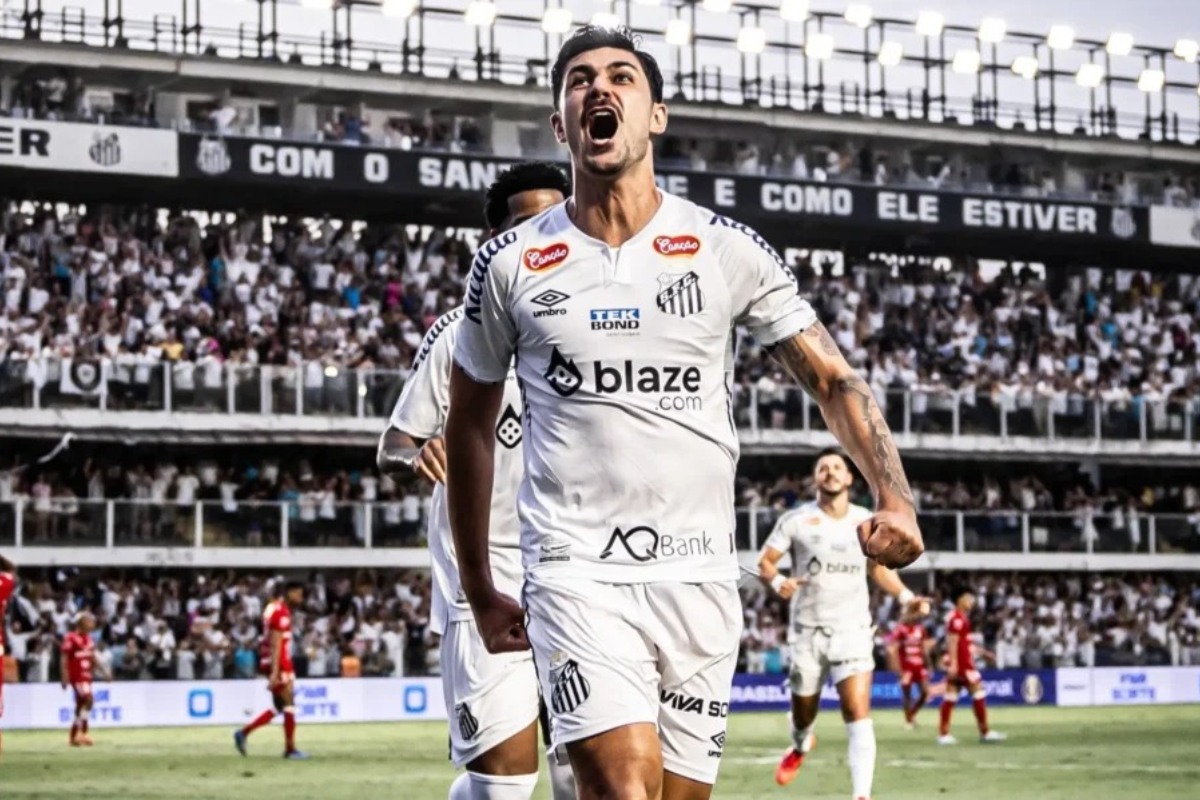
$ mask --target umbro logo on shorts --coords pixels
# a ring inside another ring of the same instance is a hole
[[[522,430],[520,417],[510,403],[505,409],[499,420],[495,432],[497,440],[501,445],[508,449],[513,449],[522,442]]]
[[[468,741],[474,738],[478,732],[479,726],[479,722],[471,712],[468,705],[465,702],[456,706],[455,708],[460,734],[463,739]]]
[[[696,272],[690,271],[681,276],[665,273],[658,277],[659,284],[663,287],[656,297],[656,302],[660,310],[666,313],[681,317],[686,317],[700,312],[704,309],[705,298],[699,287],[699,277]]]
[[[726,732],[723,731],[710,737],[710,740],[717,749],[708,751],[708,756],[719,758],[722,756],[726,738]]]
[[[582,704],[590,695],[591,688],[590,684],[580,671],[577,662],[573,660],[569,660],[556,667],[552,666],[550,671],[551,693],[551,707],[555,714],[564,714],[572,712]]]

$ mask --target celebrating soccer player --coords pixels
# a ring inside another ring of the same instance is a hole
[[[292,611],[303,602],[304,588],[302,583],[294,581],[285,583],[280,579],[273,588],[273,599],[263,611],[264,633],[260,646],[259,671],[268,677],[268,687],[273,699],[273,708],[265,710],[246,726],[234,733],[235,746],[242,755],[246,756],[246,739],[253,731],[270,723],[277,713],[282,713],[285,742],[283,757],[289,759],[305,759],[309,756],[295,747],[295,718],[294,695],[295,672],[291,656],[292,632]]]
[[[790,626],[792,711],[792,746],[785,754],[776,771],[776,782],[785,786],[793,780],[816,741],[813,730],[819,706],[821,688],[830,676],[836,687],[849,741],[848,760],[854,799],[865,800],[871,796],[875,765],[876,743],[870,712],[874,637],[867,584],[867,576],[905,606],[915,601],[914,593],[906,588],[895,571],[864,554],[858,544],[858,527],[871,518],[871,511],[848,502],[854,478],[850,460],[836,449],[819,454],[813,472],[818,498],[781,516],[765,545],[759,561],[760,578],[782,597],[791,600]],[[776,565],[786,552],[791,556],[792,578],[779,572]]]
[[[735,325],[745,325],[817,400],[828,424],[875,490],[876,511],[857,528],[858,547],[887,567],[907,566],[923,552],[911,494],[887,425],[865,381],[849,367],[774,249],[748,227],[656,189],[651,144],[668,126],[660,69],[627,30],[586,25],[565,41],[552,68],[553,131],[572,153],[573,187],[570,200],[486,243],[475,257],[456,349],[446,430],[447,484],[450,517],[464,592],[487,650],[497,653],[532,649],[550,710],[554,745],[566,745],[581,798],[703,800],[711,795],[725,743],[727,713],[741,630],[733,488],[739,446],[732,418],[731,369]],[[524,607],[493,581],[488,545],[498,417],[513,356],[525,403],[524,474],[518,500],[525,576]]]
[[[463,314],[461,306],[438,319],[427,333],[380,444],[377,459],[381,472],[392,473],[413,469],[434,484],[428,535],[433,564],[434,606],[430,628],[441,636],[443,687],[451,721],[451,758],[456,768],[467,767],[450,787],[449,800],[529,800],[537,781],[537,726],[540,694],[532,656],[528,652],[489,654],[480,638],[469,607],[462,593],[445,501],[446,458],[441,437],[449,405],[451,365]],[[503,592],[518,596],[523,582],[516,494],[522,474],[522,401],[515,374],[510,370],[505,383],[502,413],[492,421],[496,442],[495,491],[492,495],[489,542],[493,579]],[[570,186],[559,167],[542,163],[517,164],[498,178],[488,192],[484,211],[490,235],[496,236],[564,200]],[[554,800],[575,800],[575,790],[569,764],[551,749],[547,752]]]
[[[930,611],[928,601],[920,600],[904,610],[900,622],[889,635],[887,649],[890,668],[898,675],[901,690],[906,729],[915,728],[916,715],[927,701],[930,693],[928,659],[928,651],[933,642],[929,639],[923,621]],[[912,696],[914,688],[918,692],[915,701]]]
[[[70,685],[74,696],[74,715],[70,731],[69,745],[74,746],[92,746],[94,742],[88,734],[89,720],[94,701],[93,690],[93,670],[96,666],[95,655],[95,643],[91,635],[95,627],[95,620],[90,612],[84,611],[77,616],[74,630],[67,633],[61,645],[61,685],[64,690]],[[111,681],[111,675],[105,674],[104,678]]]
[[[957,740],[949,732],[951,716],[958,696],[964,688],[971,696],[981,742],[988,743],[1000,742],[1007,738],[1004,734],[990,730],[987,720],[986,695],[981,676],[974,664],[973,658],[969,615],[974,606],[975,598],[970,589],[963,587],[956,590],[950,595],[955,607],[947,622],[947,659],[946,688],[940,711],[940,725],[938,743],[945,745],[956,744]]]

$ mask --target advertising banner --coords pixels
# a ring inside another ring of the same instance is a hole
[[[1093,242],[1149,242],[1149,224],[1147,208],[1031,198],[1017,195],[976,195],[895,187],[817,182],[768,177],[673,170],[666,166],[657,177],[662,189],[753,226],[772,221],[791,222],[807,219],[917,232],[1014,234]],[[479,199],[498,174],[514,162],[489,156],[353,146],[339,144],[209,136],[180,133],[179,165],[182,176],[196,180],[262,183],[352,192],[372,192],[419,196],[430,199]]]
[[[1156,245],[1183,248],[1200,248],[1200,208],[1185,208],[1162,206],[1155,206],[1150,209],[1150,235],[1151,243]]]
[[[1091,669],[1077,668],[1057,670],[1058,696],[1060,705],[1088,705],[1101,706],[1200,703],[1200,667],[1108,667]]]
[[[996,705],[1054,705],[1056,700],[1056,685],[1054,670],[991,670],[983,672],[984,685],[988,695],[988,703]],[[783,711],[790,708],[790,692],[787,675],[739,674],[735,675],[731,701],[731,711]],[[872,688],[872,707],[884,709],[902,707],[901,687],[895,674],[888,672],[875,672]],[[838,708],[837,689],[828,681],[821,691],[821,707],[828,709]],[[938,673],[930,680],[934,685],[942,682],[942,676]]]
[[[7,118],[0,120],[0,167],[173,178],[178,176],[178,139],[175,131],[138,127],[108,126],[85,123],[71,123]]]

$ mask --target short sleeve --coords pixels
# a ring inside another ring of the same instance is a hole
[[[484,245],[476,255],[468,281],[464,307],[465,313],[454,352],[454,360],[473,379],[482,383],[500,383],[506,378],[516,346],[516,330],[508,305],[512,261],[506,248],[516,241],[516,235],[510,232],[503,238],[494,240]]]
[[[765,546],[779,552],[788,552],[791,546],[791,537],[788,522],[788,516],[785,515],[778,520],[770,535],[765,542]]]
[[[391,427],[418,439],[427,439],[441,435],[449,405],[449,380],[457,328],[463,315],[460,309],[443,316],[430,328],[418,351],[403,390],[392,412],[389,423]]]
[[[0,602],[8,600],[11,596],[14,590],[16,582],[14,576],[10,573],[5,572],[0,574]]]
[[[948,633],[961,634],[965,632],[965,627],[964,620],[962,617],[955,615],[949,620],[948,629]]]
[[[796,278],[777,253],[759,234],[749,227],[719,215],[713,215],[711,222],[716,249],[729,282],[732,304],[733,322],[746,326],[762,346],[771,346],[803,331],[816,322],[816,315],[809,303],[800,296]]]

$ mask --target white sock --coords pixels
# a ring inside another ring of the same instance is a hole
[[[871,798],[876,758],[876,742],[872,720],[868,718],[846,724],[848,739],[848,761],[851,775],[853,794],[855,798]]]
[[[456,779],[450,789],[449,800],[528,800],[532,797],[538,778],[538,773],[513,776],[496,776],[480,774],[466,771]]]
[[[577,792],[572,769],[568,759],[564,754],[560,765],[558,754],[555,750],[547,750],[547,756],[548,768],[551,786],[552,800],[576,800]]]
[[[796,727],[793,722],[791,734],[794,747],[799,752],[803,754],[808,752],[810,744],[810,736],[815,724],[802,729]]]

